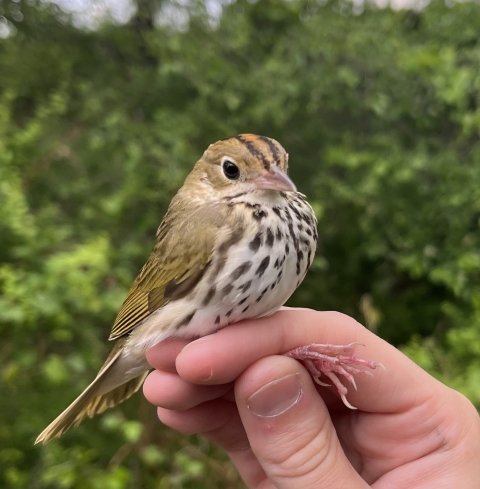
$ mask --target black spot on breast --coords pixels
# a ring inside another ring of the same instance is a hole
[[[228,295],[233,289],[233,285],[232,284],[228,284],[222,289],[221,294],[224,296]]]
[[[218,255],[223,255],[227,253],[231,247],[233,245],[240,241],[244,234],[244,230],[243,227],[237,227],[239,228],[235,229],[227,240],[219,246],[218,251]]]
[[[300,220],[302,219],[302,218],[300,213],[295,206],[291,203],[290,202],[289,207],[295,215],[299,221]]]
[[[195,312],[192,313],[184,317],[176,326],[176,328],[177,330],[188,325],[192,319],[195,314]]]
[[[215,324],[217,325],[220,324],[220,316],[217,316],[215,320]]]
[[[282,217],[281,210],[277,207],[273,207],[272,209],[275,214],[279,217],[281,218]]]
[[[270,287],[270,290],[273,290],[277,284],[276,283],[275,281]]]
[[[287,255],[289,255],[290,249],[288,242],[285,247],[286,256]]]
[[[242,305],[243,304],[248,300],[249,296],[247,296],[239,302],[238,305]]]
[[[249,305],[247,305],[242,311],[242,313],[246,312],[249,308]]]
[[[270,227],[268,229],[267,227],[266,238],[266,245],[271,248],[273,246],[274,240],[274,236],[272,231]]]
[[[302,217],[305,222],[311,226],[312,225],[312,221],[311,217],[307,214],[306,213],[302,213]]]
[[[289,224],[288,222],[288,227],[290,235],[292,238],[292,240],[295,236],[295,232],[293,227],[293,223],[291,221]]]
[[[302,251],[300,249],[297,253],[296,271],[297,275],[299,275],[301,270],[301,262],[303,259],[304,255]]]
[[[279,266],[279,259],[277,258],[274,264],[274,268],[278,268]]]
[[[277,241],[281,241],[283,237],[283,235],[279,227],[278,227],[276,231],[275,237]]]
[[[211,286],[209,290],[202,303],[202,306],[207,306],[210,302],[214,296],[216,291],[216,286],[214,285],[212,286]]]
[[[242,293],[245,293],[250,287],[252,283],[252,281],[250,280],[238,288],[242,290]]]
[[[310,228],[307,227],[306,229],[306,233],[308,236],[312,236],[312,232]]]
[[[259,275],[261,277],[264,273],[268,266],[270,261],[270,256],[268,256],[264,258],[257,269],[255,273],[255,275]]]
[[[278,283],[279,283],[281,279],[283,274],[283,270],[280,270],[277,276],[276,281]]]
[[[298,251],[299,247],[299,242],[295,232],[294,233],[293,225],[294,224],[290,223],[288,225],[290,233],[291,238],[292,238],[295,250]]]
[[[249,243],[249,247],[254,253],[257,252],[261,245],[262,239],[262,233],[260,230],[255,236],[253,240]]]
[[[211,280],[215,279],[225,265],[227,257],[228,252],[232,246],[240,241],[244,235],[244,227],[240,226],[234,230],[229,238],[219,246],[217,254],[218,254],[218,258],[214,269],[212,273]]]
[[[246,261],[248,262],[243,263],[232,272],[231,277],[232,281],[235,281],[248,271],[251,267],[252,266],[252,262],[250,261]]]
[[[259,206],[258,206],[256,210],[253,211],[252,216],[258,221],[259,221],[268,216],[268,215],[267,211]]]
[[[259,297],[256,300],[257,303],[261,301],[265,295],[269,288],[269,286],[267,286],[261,293]]]
[[[230,317],[233,311],[233,309],[232,309],[228,311],[226,315],[226,317]]]

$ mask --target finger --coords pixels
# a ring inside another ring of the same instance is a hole
[[[286,489],[292,488],[345,487],[352,489],[366,489],[368,486],[349,463],[340,445],[326,407],[318,395],[312,380],[306,370],[297,361],[281,356],[271,356],[257,361],[240,376],[235,385],[235,391],[238,409],[252,449],[264,471],[274,487]]]
[[[350,317],[334,312],[320,312],[308,310],[291,309],[279,311],[272,316],[231,325],[214,334],[203,337],[185,346],[178,356],[176,365],[181,375],[193,381],[212,384],[232,381],[247,367],[258,359],[274,354],[281,354],[299,346],[315,343],[345,344],[363,339],[370,340],[367,347],[376,337]],[[362,349],[362,354],[366,358],[367,349]],[[364,337],[369,334],[372,338]]]
[[[169,338],[147,350],[146,354],[146,358],[149,364],[154,368],[158,370],[162,370],[167,372],[176,373],[175,361],[177,356],[181,351],[190,341],[177,338]]]
[[[156,410],[160,421],[171,428],[184,434],[207,434],[213,432],[218,432],[228,426],[235,426],[235,430],[239,432],[234,438],[242,441],[239,445],[237,440],[232,446],[228,445],[233,441],[231,437],[221,438],[215,442],[220,441],[222,448],[230,448],[243,449],[249,447],[247,439],[239,418],[238,411],[234,402],[227,401],[223,399],[217,399],[212,401],[208,401],[183,411],[170,410],[160,407]]]
[[[199,405],[184,411],[173,411],[158,407],[158,418],[166,425],[184,434],[201,434],[228,452],[230,458],[237,468],[242,478],[246,483],[248,487],[258,487],[258,483],[267,481],[266,475],[252,451],[235,403],[221,399],[216,399]]]
[[[189,382],[204,384],[218,384],[232,381],[254,362],[266,356],[284,353],[299,346],[313,343],[346,344],[357,342],[366,345],[356,347],[355,355],[363,359],[381,362],[387,370],[376,369],[371,377],[366,375],[355,375],[358,391],[350,386],[347,397],[350,403],[360,409],[375,412],[388,412],[407,408],[417,401],[419,395],[428,395],[428,387],[434,381],[421,369],[395,348],[376,336],[350,317],[336,312],[319,312],[310,310],[290,309],[281,311],[270,317],[244,322],[227,327],[215,334],[204,337],[186,346],[177,357],[176,367],[180,375]],[[333,388],[321,388],[322,392]]]
[[[149,374],[144,383],[143,388],[144,395],[149,402],[157,406],[173,410],[185,410],[210,400],[215,399],[223,395],[232,388],[231,384],[225,384],[210,386],[195,385],[184,380],[176,374],[155,370]]]

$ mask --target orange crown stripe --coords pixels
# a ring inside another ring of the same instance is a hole
[[[254,141],[259,139],[259,136],[254,134],[239,134],[240,137],[246,141]]]

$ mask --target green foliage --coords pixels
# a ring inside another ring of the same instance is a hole
[[[480,407],[480,152],[480,81],[479,6],[471,2],[448,7],[436,2],[421,12],[382,10],[368,4],[363,11],[344,0],[236,2],[225,4],[221,18],[209,18],[202,2],[191,2],[189,23],[181,29],[165,21],[154,27],[152,12],[165,12],[169,2],[142,1],[138,12],[127,25],[106,24],[94,32],[77,30],[59,9],[45,3],[15,2],[23,14],[21,21],[8,0],[0,4],[12,28],[10,37],[0,40],[0,335],[0,486],[8,488],[201,488],[243,487],[224,454],[197,437],[184,438],[160,426],[153,409],[138,396],[43,448],[31,446],[38,432],[88,384],[106,354],[108,330],[130,284],[151,249],[155,231],[173,194],[209,143],[232,134],[251,131],[277,138],[291,154],[291,173],[299,188],[307,194],[319,218],[320,246],[311,273],[289,304],[347,312],[399,347],[432,374],[462,392]]]

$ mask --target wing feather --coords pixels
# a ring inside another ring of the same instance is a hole
[[[211,261],[219,228],[224,221],[221,216],[215,215],[214,219],[204,213],[195,213],[178,225],[172,225],[179,220],[175,218],[175,209],[171,208],[165,217],[157,233],[157,243],[152,253],[131,288],[119,312],[112,328],[109,340],[114,340],[128,333],[141,322],[168,302],[185,296],[196,286],[207,269]]]

